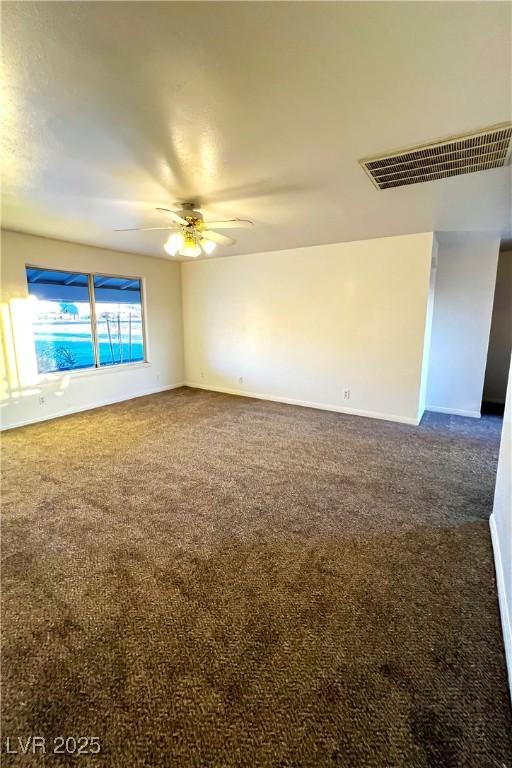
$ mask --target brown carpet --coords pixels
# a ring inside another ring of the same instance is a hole
[[[218,394],[182,389],[16,430],[3,436],[3,752],[6,736],[44,735],[49,751],[56,736],[99,736],[103,750],[98,757],[3,757],[4,765],[75,765],[226,768],[335,766],[413,768],[512,768],[512,727],[488,523],[491,509],[501,422],[496,416],[475,420],[429,414],[420,428]]]

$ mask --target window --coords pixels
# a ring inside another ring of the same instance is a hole
[[[29,294],[33,301],[32,325],[34,334],[38,371],[42,373],[109,366],[145,361],[141,279],[50,270],[26,267]]]
[[[140,280],[132,280],[103,276],[94,276],[95,311],[97,324],[98,352],[98,361],[101,366],[140,361],[144,360],[141,290]]]

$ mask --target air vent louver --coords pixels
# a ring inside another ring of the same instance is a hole
[[[379,190],[431,181],[504,166],[510,156],[512,132],[512,124],[507,123],[469,134],[455,136],[439,141],[394,152],[389,154],[365,158],[359,161],[361,165]]]

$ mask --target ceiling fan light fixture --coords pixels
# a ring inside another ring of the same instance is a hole
[[[203,251],[208,255],[209,255],[214,251],[216,247],[216,243],[212,241],[204,239],[202,239],[201,244]]]
[[[168,239],[164,246],[165,251],[171,256],[175,256],[180,250],[184,246],[185,239],[182,233],[173,233]]]
[[[196,257],[202,254],[201,248],[192,233],[186,233],[184,239],[184,243],[180,250],[180,255],[190,257]]]
[[[173,230],[163,247],[169,256],[174,257],[178,254],[182,256],[195,258],[204,253],[208,255],[212,254],[218,245],[223,246],[230,246],[236,243],[235,239],[227,235],[217,232],[216,229],[233,228],[245,228],[253,226],[250,220],[234,219],[212,222],[211,225],[204,221],[203,213],[195,208],[195,204],[191,202],[183,202],[179,211],[173,211],[166,208],[157,207],[157,211],[164,214],[173,221],[171,226],[153,227],[143,227],[123,229],[116,229],[115,232]]]

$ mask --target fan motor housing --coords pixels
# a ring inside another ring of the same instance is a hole
[[[176,212],[183,218],[187,221],[190,227],[198,228],[199,229],[203,228],[203,215],[200,211],[195,209],[193,204],[181,204],[181,209]]]

